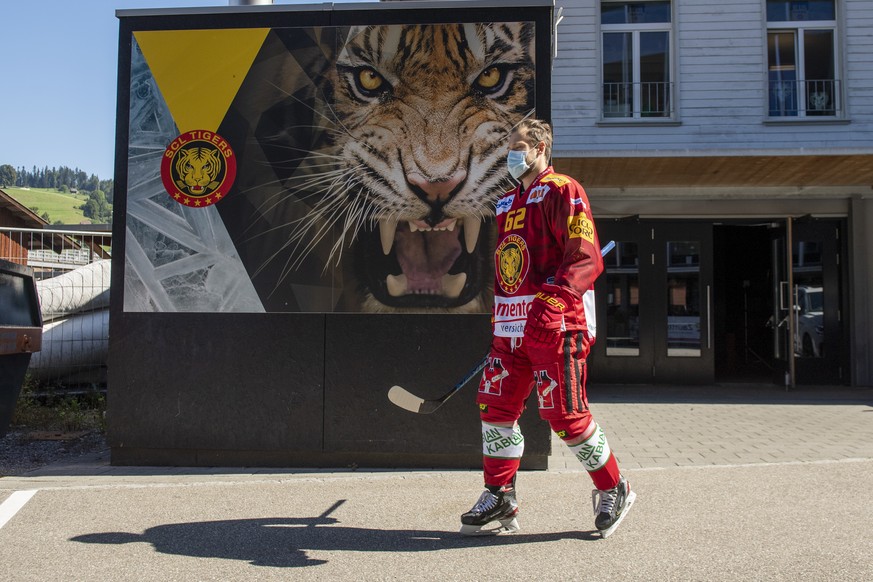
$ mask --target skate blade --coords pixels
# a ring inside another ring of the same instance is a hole
[[[494,521],[481,526],[473,525],[462,525],[459,531],[462,535],[469,536],[489,536],[514,533],[521,530],[516,517],[499,520],[499,526],[486,529],[486,527],[495,523]]]
[[[600,531],[601,539],[605,539],[611,535],[618,527],[629,512],[636,498],[636,494],[634,491],[630,491],[627,500],[626,505],[622,513],[614,524],[608,528]]]

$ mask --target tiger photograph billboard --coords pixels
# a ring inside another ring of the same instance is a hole
[[[378,14],[358,23],[350,11],[342,24],[292,25],[287,18],[217,19],[188,14],[177,23],[171,17],[122,19],[122,61],[119,77],[122,142],[118,151],[127,195],[115,212],[124,225],[123,311],[134,312],[489,313],[492,307],[494,204],[501,194],[515,186],[505,166],[507,136],[520,120],[542,114],[549,89],[543,90],[543,69],[549,68],[548,45],[537,44],[537,23],[531,20],[482,20],[378,22]]]

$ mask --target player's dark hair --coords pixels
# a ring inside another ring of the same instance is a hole
[[[545,143],[545,155],[546,159],[550,159],[553,140],[552,128],[550,124],[544,121],[537,119],[525,119],[517,125],[515,129],[524,136],[525,140],[532,147],[541,141]]]

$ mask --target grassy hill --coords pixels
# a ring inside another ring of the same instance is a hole
[[[55,189],[29,188],[2,188],[5,192],[17,201],[42,216],[44,212],[48,214],[50,223],[60,222],[64,224],[79,224],[87,220],[79,207],[88,200],[88,194],[61,193]]]

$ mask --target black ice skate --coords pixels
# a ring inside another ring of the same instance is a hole
[[[599,530],[602,539],[608,537],[618,526],[627,514],[635,500],[636,494],[632,491],[626,479],[622,476],[617,486],[608,490],[593,490],[592,498],[595,515],[595,527]]]
[[[472,509],[461,516],[462,525],[460,530],[461,534],[470,536],[477,535],[495,535],[503,533],[513,533],[520,529],[516,516],[519,510],[515,495],[515,490],[502,487],[495,492],[485,489]],[[494,522],[498,522],[497,526],[486,529],[485,528]]]

